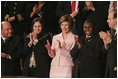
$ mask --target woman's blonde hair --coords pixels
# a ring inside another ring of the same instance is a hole
[[[59,25],[61,25],[61,23],[67,21],[68,22],[70,27],[74,26],[73,25],[73,20],[71,16],[67,14],[63,16],[59,19]]]

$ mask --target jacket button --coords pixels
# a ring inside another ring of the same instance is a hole
[[[16,12],[13,13],[16,14]]]
[[[16,7],[13,8],[16,9]]]
[[[14,4],[17,5],[17,3]]]

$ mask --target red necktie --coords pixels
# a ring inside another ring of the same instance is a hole
[[[85,42],[86,43],[88,41],[89,37],[90,36],[86,37]]]
[[[117,1],[113,1],[112,7],[115,8],[117,5]]]
[[[76,3],[76,1],[72,1],[71,9],[72,13],[75,11]]]

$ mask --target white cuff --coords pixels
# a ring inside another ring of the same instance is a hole
[[[9,59],[11,59],[11,56],[9,54]]]
[[[38,41],[38,39],[34,40],[33,44],[36,45]]]

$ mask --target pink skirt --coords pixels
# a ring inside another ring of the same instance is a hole
[[[72,66],[59,66],[51,65],[50,74],[50,78],[72,78]]]

